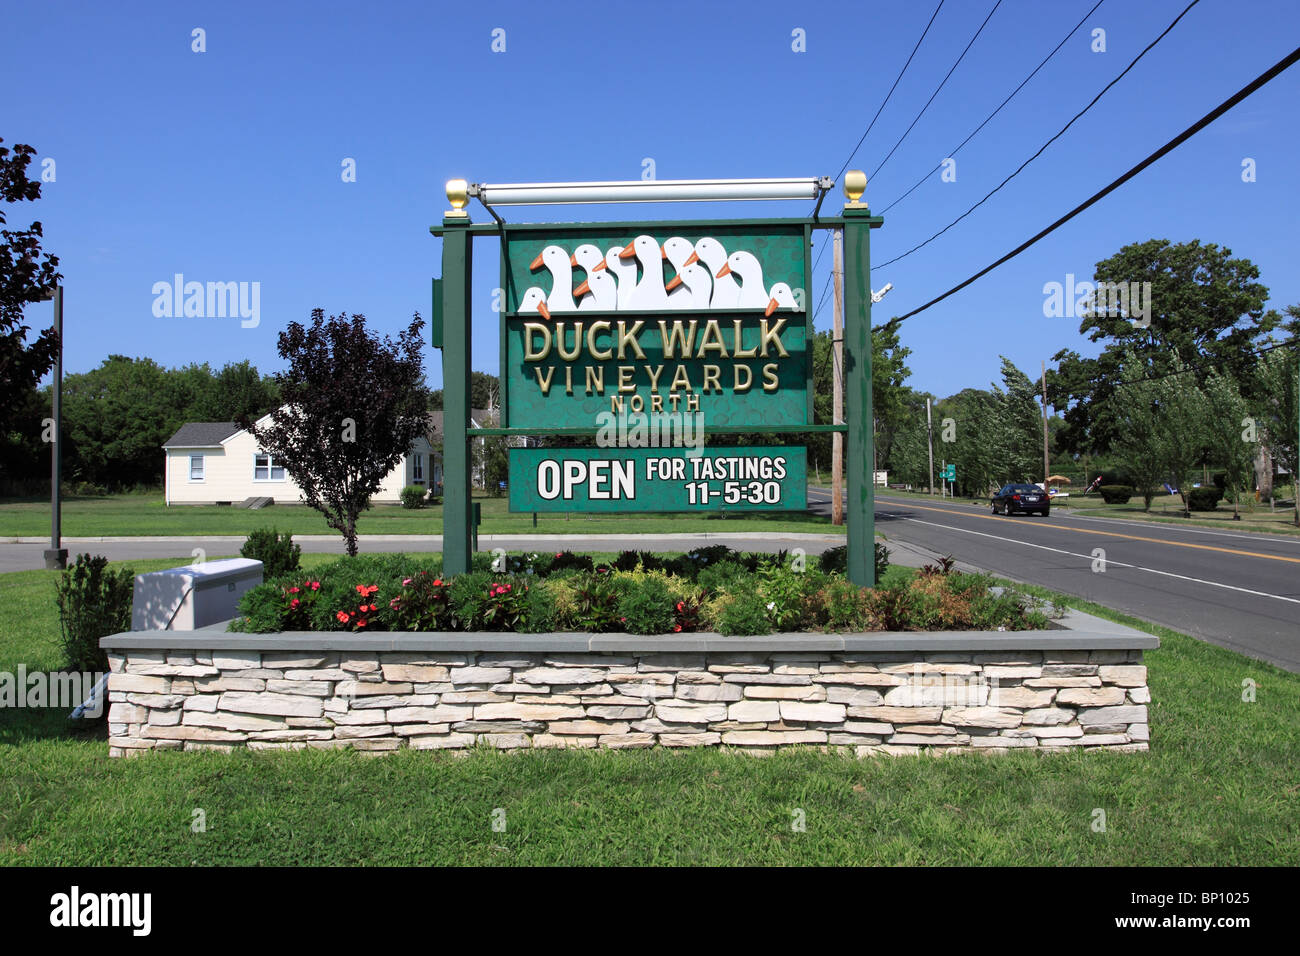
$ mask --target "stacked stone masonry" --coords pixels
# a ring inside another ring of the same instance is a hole
[[[401,749],[460,749],[483,745],[505,749],[566,747],[611,748],[726,746],[761,752],[789,745],[848,748],[860,755],[960,748],[997,752],[1030,747],[1050,751],[1078,747],[1144,752],[1148,747],[1150,694],[1141,650],[1094,649],[1033,651],[760,653],[359,651],[138,650],[110,650],[109,712],[110,754],[121,757],[150,750],[351,748],[380,752]]]

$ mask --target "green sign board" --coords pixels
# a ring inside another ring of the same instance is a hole
[[[504,425],[524,428],[599,427],[601,414],[695,414],[702,425],[750,429],[773,423],[811,423],[811,319],[807,308],[809,231],[805,223],[732,221],[727,223],[553,224],[542,227],[506,227],[502,236]]]
[[[695,449],[682,447],[648,448],[576,448],[570,449],[516,448],[509,451],[509,502],[511,512],[657,512],[806,510],[806,456],[804,447],[763,446]]]
[[[942,479],[951,482],[955,481],[956,469],[954,464],[949,464],[944,467],[941,475]]]

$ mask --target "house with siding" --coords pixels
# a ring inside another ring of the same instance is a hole
[[[252,433],[232,422],[197,422],[184,424],[164,444],[164,499],[167,506],[195,504],[237,504],[250,498],[267,497],[280,504],[302,503],[303,494],[283,465],[259,447]],[[421,485],[440,495],[442,482],[442,411],[429,413],[429,427],[385,479],[371,501],[378,503],[399,503],[401,489],[408,485]],[[475,427],[488,418],[488,411],[473,410],[470,423]],[[269,420],[269,415],[258,421],[259,426]]]

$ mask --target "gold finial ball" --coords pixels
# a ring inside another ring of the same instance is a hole
[[[446,195],[453,209],[458,213],[462,213],[469,201],[468,190],[469,185],[466,179],[454,179],[448,181],[446,185]]]
[[[844,177],[843,190],[845,195],[849,200],[851,204],[858,205],[860,200],[866,189],[867,179],[865,172],[861,170],[848,170]]]

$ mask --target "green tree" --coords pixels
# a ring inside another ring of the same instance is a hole
[[[52,328],[42,330],[30,343],[27,339],[30,328],[24,321],[24,306],[42,301],[51,295],[62,275],[57,271],[58,257],[42,251],[43,226],[37,220],[24,230],[0,229],[0,434],[8,434],[15,426],[27,394],[53,366],[58,344]],[[36,150],[29,145],[17,144],[12,151],[3,146],[0,138],[0,201],[0,228],[7,225],[7,205],[40,199],[41,183],[28,177],[27,168]]]
[[[1300,305],[1288,306],[1290,338],[1262,356],[1257,374],[1258,382],[1255,400],[1251,403],[1259,422],[1261,439],[1268,447],[1275,461],[1287,469],[1291,477],[1294,495],[1297,499],[1296,524],[1300,526],[1300,457],[1297,453],[1300,422],[1297,391],[1300,387]]]
[[[164,442],[185,420],[186,409],[174,406],[171,374],[151,359],[113,354],[89,372],[65,376],[63,391],[63,452],[69,479],[93,482],[114,488],[128,488],[139,484],[156,485],[161,478]]]
[[[1119,371],[1129,350],[1143,375],[1155,377],[1171,370],[1175,354],[1191,365],[1216,367],[1244,384],[1251,378],[1255,362],[1252,351],[1278,322],[1278,314],[1264,311],[1269,289],[1257,281],[1260,270],[1247,258],[1233,258],[1231,250],[1197,240],[1183,243],[1155,239],[1123,246],[1117,254],[1097,263],[1094,278],[1098,282],[1134,284],[1139,291],[1148,282],[1150,315],[1143,316],[1097,307],[1082,317],[1079,330],[1093,342],[1103,342],[1101,355],[1087,359],[1072,350],[1063,350],[1052,357],[1058,367],[1048,374],[1049,403],[1065,411],[1064,446],[1073,452],[1106,451],[1116,436],[1117,423],[1106,414],[1115,383],[1122,381]],[[1135,365],[1128,365],[1130,374],[1140,371]]]
[[[1155,382],[1140,374],[1140,362],[1130,354],[1117,370],[1125,384],[1111,391],[1105,400],[1107,407],[1103,410],[1113,423],[1114,433],[1111,443],[1111,455],[1123,464],[1128,477],[1144,502],[1144,509],[1149,512],[1156,487],[1165,476],[1165,469],[1160,457],[1160,442],[1159,399]],[[1135,378],[1124,377],[1130,369]]]
[[[1248,406],[1232,378],[1219,372],[1212,372],[1206,379],[1203,391],[1206,406],[1205,431],[1214,460],[1225,469],[1225,488],[1233,503],[1234,517],[1238,515],[1239,499],[1242,491],[1248,488],[1258,442],[1256,425],[1249,417]]]
[[[1184,515],[1190,517],[1189,499],[1195,468],[1202,461],[1209,439],[1205,423],[1209,416],[1207,403],[1193,375],[1175,354],[1171,373],[1154,382],[1157,407],[1156,458],[1178,490],[1184,506]]]

